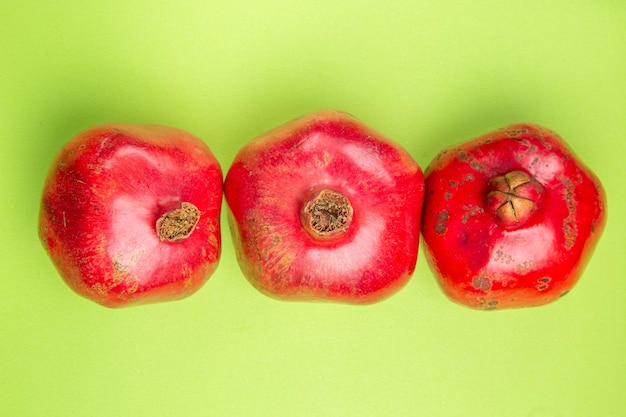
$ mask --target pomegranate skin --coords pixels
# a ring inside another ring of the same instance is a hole
[[[216,269],[220,258],[221,242],[219,218],[222,198],[222,172],[218,162],[204,142],[188,133],[169,127],[150,125],[110,124],[92,128],[71,139],[58,154],[49,171],[43,190],[39,221],[39,235],[43,246],[66,283],[78,294],[106,307],[121,307],[181,299],[195,293]]]
[[[280,300],[327,301],[355,304],[373,303],[389,297],[405,285],[414,271],[418,253],[420,217],[423,198],[424,178],[420,167],[404,149],[347,114],[332,109],[306,115],[262,135],[245,145],[236,156],[226,176],[225,197],[229,208],[228,217],[240,267],[251,284],[264,294]]]

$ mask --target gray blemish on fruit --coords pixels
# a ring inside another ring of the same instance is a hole
[[[471,217],[485,212],[485,210],[481,207],[473,205],[469,205],[463,206],[463,210],[465,210],[465,214],[463,215],[462,220],[461,220],[463,224],[467,224],[467,223]]]
[[[483,277],[475,277],[472,282],[472,285],[475,289],[483,291],[489,291],[491,288],[491,282],[489,278]]]
[[[444,235],[447,229],[447,222],[449,218],[449,214],[447,210],[444,210],[438,214],[437,219],[437,220],[434,226],[434,231],[439,235]]]

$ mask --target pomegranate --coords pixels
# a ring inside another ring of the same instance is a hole
[[[225,197],[229,207],[229,220],[240,266],[247,279],[264,294],[283,300],[315,300],[362,304],[377,302],[398,291],[409,279],[415,268],[419,241],[419,228],[424,186],[424,179],[420,167],[403,148],[345,113],[329,110],[310,114],[285,124],[249,142],[237,154],[227,174],[225,182]]]
[[[577,157],[562,138],[546,128],[527,123],[513,125],[454,146],[440,152],[426,169],[426,199],[422,221],[422,231],[426,256],[443,290],[453,301],[472,308],[488,310],[545,305],[559,299],[574,287],[591,256],[604,228],[606,216],[606,197],[600,181]]]
[[[195,293],[216,269],[220,255],[221,241],[219,220],[222,197],[222,171],[217,161],[205,143],[188,133],[169,127],[146,125],[112,124],[92,128],[70,140],[60,152],[52,165],[45,183],[40,211],[39,232],[43,245],[65,282],[77,293],[106,307],[119,307],[179,299]]]

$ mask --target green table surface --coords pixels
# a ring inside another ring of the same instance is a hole
[[[618,0],[430,1],[391,0],[245,1],[5,1],[0,7],[0,231],[0,416],[236,416],[372,417],[395,416],[617,417],[626,415],[626,274],[623,238],[626,224],[618,211],[625,202],[624,128],[626,119],[626,3]],[[541,124],[559,132],[603,181],[609,200],[609,218],[605,232],[579,284],[565,299],[541,308],[487,312],[474,311],[449,302],[439,289],[422,255],[410,284],[388,300],[371,306],[280,302],[254,291],[239,271],[227,226],[223,230],[223,256],[218,270],[198,293],[183,301],[118,310],[109,310],[78,297],[63,283],[38,241],[36,226],[43,180],[53,157],[66,140],[90,126],[108,122],[150,123],[174,126],[199,136],[211,147],[226,172],[237,150],[248,140],[294,117],[323,108],[343,109],[406,147],[423,169],[441,148],[521,120]]]

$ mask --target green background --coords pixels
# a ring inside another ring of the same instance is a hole
[[[114,0],[88,2],[68,1],[4,1],[0,7],[0,231],[0,416],[354,416],[609,417],[626,415],[626,274],[623,239],[626,225],[618,210],[624,206],[624,123],[626,119],[626,3],[618,0],[518,1],[276,1],[164,1]],[[226,172],[237,150],[250,139],[294,117],[323,108],[343,109],[405,146],[424,169],[440,148],[521,120],[542,124],[560,133],[604,182],[609,201],[609,221],[600,243],[578,286],[565,299],[541,308],[480,313],[455,305],[443,296],[421,255],[413,279],[400,293],[381,303],[369,306],[279,302],[257,293],[239,272],[227,227],[223,229],[223,258],[217,271],[199,293],[183,301],[111,311],[74,295],[63,283],[38,241],[36,228],[40,193],[48,166],[65,141],[90,126],[108,122],[151,123],[175,126],[199,136],[209,144]]]

